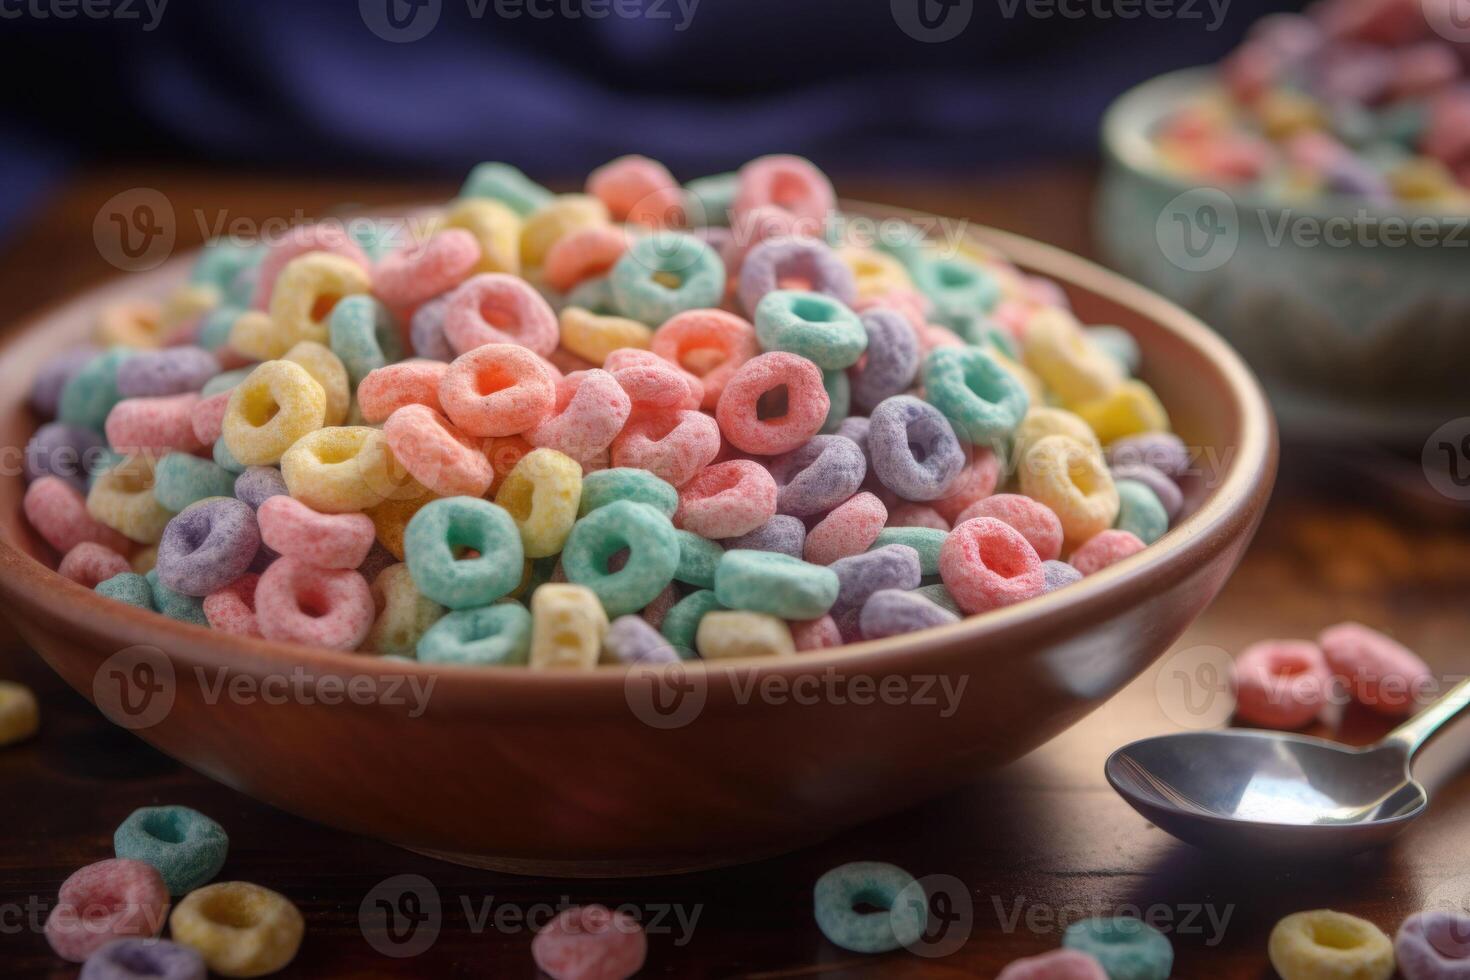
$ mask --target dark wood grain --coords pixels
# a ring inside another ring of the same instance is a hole
[[[1055,947],[1064,923],[1089,914],[1143,910],[1174,931],[1178,978],[1266,977],[1265,940],[1273,922],[1288,911],[1327,906],[1366,916],[1390,932],[1440,887],[1469,894],[1470,816],[1470,777],[1457,771],[1470,753],[1470,731],[1455,731],[1430,746],[1419,769],[1437,792],[1430,812],[1392,848],[1329,865],[1297,866],[1217,859],[1177,843],[1136,815],[1108,789],[1101,775],[1105,755],[1127,740],[1193,722],[1171,671],[1201,647],[1230,651],[1263,636],[1310,636],[1334,621],[1352,617],[1393,632],[1447,675],[1470,670],[1470,524],[1464,512],[1429,494],[1415,457],[1286,446],[1279,488],[1256,544],[1223,595],[1163,662],[1082,723],[1025,759],[951,796],[786,857],[734,869],[680,877],[596,882],[520,878],[460,868],[295,819],[202,778],[109,724],[8,634],[0,646],[0,675],[33,685],[43,704],[43,729],[34,741],[0,751],[0,975],[74,977],[33,927],[71,869],[111,854],[111,829],[136,806],[167,802],[191,805],[219,819],[231,833],[233,847],[222,877],[254,881],[283,892],[299,904],[309,924],[301,955],[282,976],[532,976],[526,921],[564,902],[629,903],[665,924],[650,940],[648,976],[992,976],[1010,959]],[[0,291],[8,322],[114,274],[91,240],[92,221],[103,202],[119,191],[146,184],[163,190],[179,213],[179,248],[192,247],[202,237],[194,208],[258,220],[300,209],[315,215],[343,200],[366,204],[443,196],[450,186],[279,181],[188,174],[120,173],[86,176],[42,210],[0,263]],[[970,938],[943,958],[852,956],[826,943],[811,921],[811,884],[827,867],[856,858],[894,861],[920,876],[945,874],[961,881],[974,913],[952,927]],[[961,188],[858,182],[843,187],[854,196],[984,221],[1085,252],[1091,178],[1085,171],[1049,171],[994,179]],[[407,960],[376,952],[364,936],[358,910],[380,882],[403,873],[426,876],[440,897],[442,926],[428,950]],[[1350,710],[1336,728],[1348,741],[1367,741],[1383,730],[1382,722]],[[303,745],[303,765],[320,764]]]

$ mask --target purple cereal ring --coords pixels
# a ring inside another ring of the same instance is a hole
[[[237,477],[234,486],[235,497],[247,503],[252,509],[257,509],[269,497],[280,495],[290,495],[280,470],[273,466],[251,466]]]
[[[1398,968],[1407,980],[1470,980],[1470,917],[1447,910],[1432,910],[1416,913],[1405,920],[1397,933],[1394,944]]]
[[[639,615],[628,614],[613,620],[603,639],[603,648],[621,663],[671,663],[680,659],[673,647],[663,635]]]
[[[165,527],[159,544],[156,567],[160,583],[175,591],[190,596],[205,596],[233,582],[248,570],[260,549],[261,541],[254,511],[245,501],[222,497],[205,499],[174,516]]]
[[[864,639],[878,639],[959,622],[959,617],[916,592],[882,589],[870,595],[861,608],[859,624]]]
[[[426,301],[415,310],[410,319],[410,343],[415,356],[437,361],[449,362],[455,359],[455,352],[444,331],[444,327],[448,306],[448,292]]]
[[[138,980],[145,977],[160,980],[203,980],[207,975],[206,965],[201,955],[193,949],[167,940],[151,939],[123,939],[110,942],[89,956],[78,975],[78,980]]]
[[[899,395],[885,400],[874,409],[870,417],[868,448],[873,472],[884,487],[906,500],[915,501],[937,500],[946,497],[966,465],[965,454],[949,421],[937,408],[913,396]]]
[[[783,237],[762,241],[748,252],[740,267],[737,295],[747,314],[753,316],[757,305],[766,294],[777,289],[798,288],[827,295],[848,306],[856,302],[857,294],[855,279],[849,266],[825,243],[809,238]]]
[[[728,550],[737,549],[776,552],[800,559],[803,553],[806,533],[805,524],[797,517],[778,513],[760,526],[745,534],[722,542]]]
[[[1114,482],[1126,479],[1142,483],[1153,491],[1163,505],[1166,515],[1171,522],[1179,515],[1183,506],[1183,494],[1177,483],[1158,468],[1145,463],[1125,463],[1114,467],[1111,471]]]
[[[100,353],[99,349],[90,344],[70,347],[48,358],[36,373],[31,384],[29,402],[34,412],[40,417],[50,419],[56,416],[62,389],[80,369]]]
[[[1048,593],[1081,580],[1083,574],[1069,563],[1059,560],[1053,559],[1044,561],[1042,565],[1044,580],[1044,592]]]
[[[863,452],[864,456],[868,457],[868,438],[870,427],[870,420],[864,416],[849,416],[841,421],[835,434],[849,439],[856,443]]]
[[[857,443],[840,435],[817,435],[800,447],[773,459],[769,467],[779,486],[777,508],[778,514],[807,517],[825,513],[852,496],[861,486],[867,471],[866,459]]]
[[[1111,443],[1107,450],[1108,463],[1113,466],[1141,463],[1152,466],[1173,479],[1178,479],[1188,472],[1191,464],[1189,449],[1176,434],[1165,432],[1148,432],[1122,438]]]
[[[921,359],[918,338],[912,326],[901,313],[885,308],[876,308],[862,313],[859,317],[869,340],[863,360],[850,370],[852,406],[861,411],[870,411],[887,398],[901,394],[911,387],[920,367]]]
[[[60,422],[50,422],[38,428],[26,446],[24,464],[28,480],[35,480],[47,475],[58,476],[85,494],[88,488],[87,472],[106,454],[106,441],[101,435],[88,428]]]
[[[117,371],[117,389],[124,398],[166,396],[200,391],[208,380],[221,372],[221,366],[215,356],[203,348],[194,346],[180,346],[139,352],[122,362]]]
[[[872,595],[880,590],[891,589],[906,591],[918,588],[921,581],[921,566],[918,552],[911,546],[893,544],[837,560],[828,566],[839,577],[839,594],[831,612],[841,625],[844,614],[857,613]]]

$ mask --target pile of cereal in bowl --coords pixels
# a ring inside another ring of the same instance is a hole
[[[1447,20],[1443,36],[1434,29],[1440,18],[1451,18],[1454,0],[1320,0],[1302,13],[1264,17],[1221,66],[1222,88],[1188,103],[1163,121],[1152,137],[1164,167],[1186,177],[1257,190],[1270,199],[1301,202],[1321,195],[1354,197],[1376,204],[1410,202],[1428,208],[1460,212],[1470,210],[1470,40]]]
[[[27,447],[26,518],[60,556],[59,573],[116,600],[226,632],[434,663],[572,668],[793,653],[945,625],[1063,587],[1147,547],[1179,516],[1188,454],[1138,370],[1138,347],[1118,327],[1083,327],[1053,284],[1030,277],[987,249],[868,235],[838,210],[831,182],[805,159],[775,155],[683,187],[657,162],[625,156],[593,172],[583,194],[554,195],[503,163],[478,166],[458,198],[421,216],[411,235],[402,222],[312,223],[266,243],[219,241],[206,246],[185,283],[160,304],[140,299],[103,312],[94,347],[69,350],[44,365],[32,388],[32,409],[46,420]]]

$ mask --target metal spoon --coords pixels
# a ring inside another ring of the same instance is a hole
[[[1313,737],[1269,731],[1235,730],[1189,732],[1138,740],[1115,751],[1104,765],[1109,784],[1135,809],[1159,827],[1185,841],[1204,848],[1314,856],[1349,853],[1380,845],[1401,833],[1429,804],[1426,789],[1409,774],[1410,763],[1417,750],[1470,703],[1469,677],[1373,746],[1354,748]]]

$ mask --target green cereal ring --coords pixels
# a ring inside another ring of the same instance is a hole
[[[130,572],[122,572],[95,585],[94,591],[109,598],[149,610],[154,610],[153,592],[145,576]]]
[[[933,350],[923,364],[923,381],[925,399],[949,419],[957,435],[973,445],[991,445],[1000,443],[1017,427],[1029,408],[1029,397],[1021,384],[986,351],[972,347],[949,347]]]
[[[167,617],[188,623],[207,626],[208,622],[202,607],[203,599],[176,592],[159,581],[157,569],[153,568],[144,577],[150,589],[154,608]]]
[[[819,432],[826,435],[836,434],[841,424],[850,414],[851,398],[851,384],[849,376],[845,370],[823,371],[822,382],[829,399],[829,410],[825,421]]]
[[[584,476],[578,516],[583,518],[592,511],[616,500],[624,499],[653,506],[671,519],[678,507],[678,491],[670,484],[644,469],[620,467],[591,472]]]
[[[484,499],[460,496],[433,500],[419,509],[405,528],[403,549],[410,576],[422,595],[453,610],[487,605],[515,590],[524,575],[524,554],[519,531],[508,511]],[[476,558],[460,558],[466,548],[479,552]]]
[[[919,555],[921,576],[930,576],[939,574],[939,554],[949,533],[934,528],[924,527],[886,527],[879,531],[878,536],[868,550],[872,550],[892,544],[906,545],[914,549]]]
[[[828,871],[819,878],[814,888],[814,914],[820,930],[835,945],[854,952],[869,954],[885,952],[913,944],[922,936],[927,925],[928,903],[921,885],[907,872],[893,865],[879,862],[851,862]],[[857,910],[858,905],[870,906],[878,911],[864,913]]]
[[[680,553],[678,566],[674,574],[674,580],[705,589],[714,588],[716,570],[725,553],[723,547],[717,542],[679,528],[676,532]]]
[[[223,294],[231,288],[242,271],[261,262],[266,249],[237,244],[227,239],[215,239],[205,243],[189,273],[189,283],[212,286]]]
[[[205,398],[233,389],[250,375],[254,369],[254,364],[250,367],[232,370],[223,372],[208,380],[201,390],[201,397]]]
[[[855,364],[867,348],[867,334],[858,316],[837,299],[820,293],[777,289],[766,294],[756,305],[754,323],[759,341],[765,351],[779,350],[799,354],[826,371],[839,371]]]
[[[171,896],[181,896],[209,882],[218,874],[226,859],[229,841],[226,832],[216,821],[193,809],[177,805],[138,808],[132,812],[116,830],[113,839],[116,858],[144,861],[160,873]]]
[[[552,193],[531,180],[522,172],[510,164],[499,162],[484,162],[474,167],[458,195],[463,198],[488,198],[505,204],[523,218],[553,199]]]
[[[961,617],[965,615],[961,610],[946,586],[941,583],[923,585],[913,591],[939,606]]]
[[[562,566],[569,582],[587,587],[597,595],[610,618],[635,612],[647,606],[672,580],[680,562],[680,541],[669,518],[652,506],[628,500],[617,500],[598,508],[575,523],[562,551]],[[609,572],[609,564],[617,553],[624,550],[628,552],[625,563],[616,571]]]
[[[214,444],[212,451],[213,460],[216,465],[227,471],[236,475],[243,473],[247,467],[232,455],[222,435]]]
[[[767,613],[788,620],[807,620],[823,616],[836,603],[840,586],[838,575],[827,567],[806,562],[779,552],[736,549],[725,553],[715,573],[715,594],[721,604],[729,608]]]
[[[345,297],[334,305],[328,320],[329,347],[345,367],[353,389],[371,371],[402,359],[403,353],[400,331],[387,307],[379,301],[364,293]]]
[[[236,476],[218,464],[187,453],[173,452],[162,457],[156,464],[153,489],[155,498],[165,509],[178,513],[193,503],[208,497],[233,496]]]
[[[698,590],[687,595],[668,610],[660,626],[660,632],[673,646],[681,659],[695,659],[695,639],[699,624],[707,613],[725,609],[712,590]]]
[[[714,249],[691,235],[665,231],[658,231],[637,238],[613,267],[609,275],[614,302],[623,315],[655,327],[684,310],[718,307],[725,293],[726,275],[724,263]]]
[[[1119,513],[1114,526],[1119,529],[1131,532],[1146,544],[1152,544],[1167,532],[1169,523],[1167,512],[1156,493],[1144,483],[1129,479],[1120,479],[1114,482],[1120,501]]]
[[[503,666],[524,665],[528,662],[532,635],[532,615],[525,607],[514,601],[504,601],[481,607],[451,612],[440,619],[423,634],[417,645],[418,661],[427,663],[481,666]]]
[[[118,367],[132,354],[128,349],[118,347],[107,350],[88,361],[71,377],[62,389],[59,397],[57,416],[59,421],[102,432],[108,414],[121,398],[117,385]]]
[[[1093,956],[1103,968],[1110,980],[1169,980],[1174,956],[1169,940],[1158,930],[1138,919],[1127,917],[1100,917],[1076,922],[1066,928],[1062,942],[1063,946]]]
[[[733,171],[694,179],[683,186],[686,192],[686,209],[691,227],[728,227],[730,223],[730,213],[738,188],[738,174]]]
[[[371,584],[375,604],[379,611],[363,648],[376,651],[381,655],[397,655],[412,659],[423,634],[446,613],[444,607],[420,594],[405,564],[397,562],[382,569]]]
[[[953,329],[962,329],[970,315],[991,313],[1001,296],[1000,286],[991,274],[976,264],[960,258],[927,257],[919,260],[908,267],[915,285],[933,304],[932,321]]]

